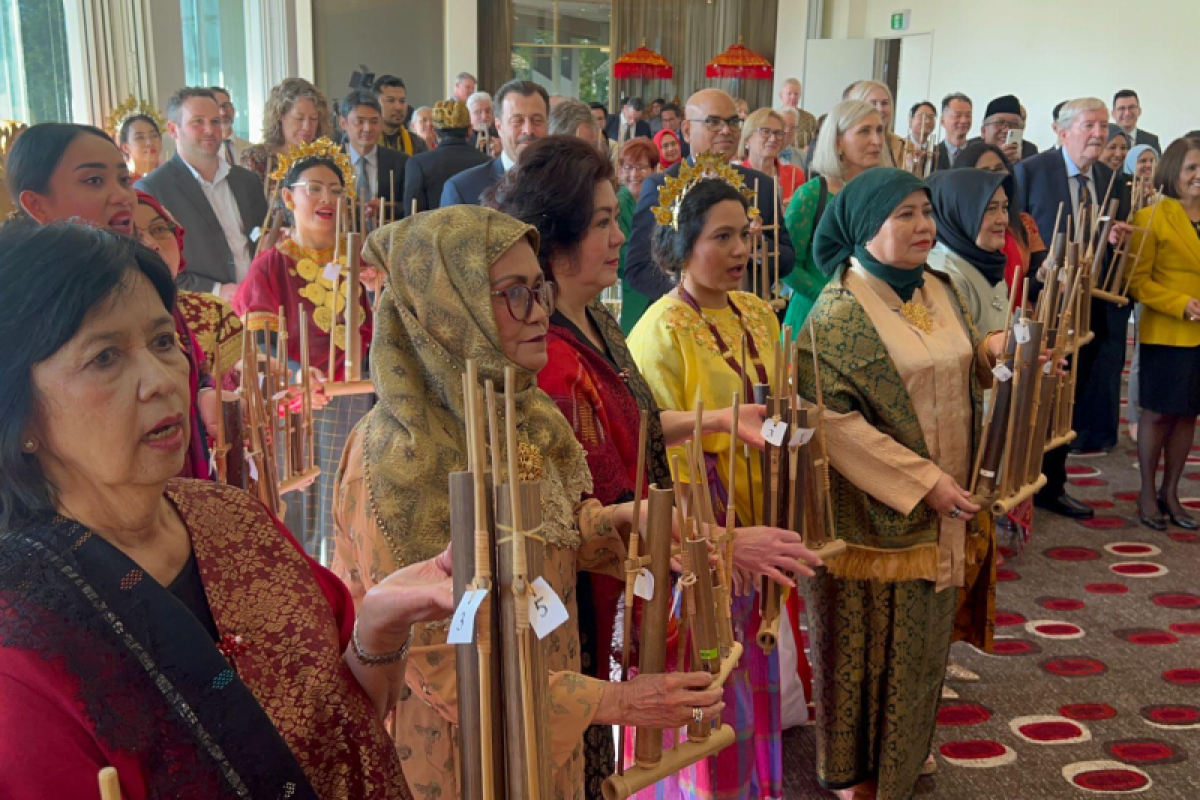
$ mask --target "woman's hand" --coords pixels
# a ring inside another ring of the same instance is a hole
[[[218,390],[208,389],[201,390],[197,396],[197,407],[208,436],[215,439],[217,434],[218,424],[218,414],[220,413],[218,397],[219,387]]]
[[[995,331],[988,334],[984,340],[984,347],[994,365],[1004,357],[1005,337],[1005,331]]]
[[[1192,298],[1187,301],[1184,313],[1184,319],[1188,321],[1200,321],[1200,299]]]
[[[712,675],[704,672],[640,675],[628,682],[606,684],[593,724],[640,726],[665,729],[681,727],[694,721],[694,709],[701,709],[705,722],[717,719],[726,705],[721,701],[723,689],[711,689]]]
[[[1124,239],[1132,233],[1133,228],[1127,222],[1114,222],[1110,229],[1109,238],[1109,243],[1115,247],[1119,246]]]
[[[782,585],[794,587],[795,582],[785,575],[784,571],[811,577],[814,573],[811,568],[822,566],[822,561],[803,544],[801,536],[797,532],[763,526],[738,528],[734,545],[734,566],[755,575],[762,575]]]
[[[935,485],[924,498],[924,502],[944,517],[952,519],[971,520],[981,507],[971,501],[969,493],[957,484],[953,477],[948,474],[943,473]]]
[[[747,596],[751,594],[757,585],[754,576],[750,571],[735,564],[730,572],[731,589],[735,597]]]
[[[765,406],[751,403],[740,403],[737,423],[737,435],[739,441],[759,451],[764,450],[766,445],[762,437],[762,425],[767,415]],[[733,410],[732,406],[727,408],[706,413],[706,417],[711,413],[715,433],[732,434]]]
[[[404,645],[413,624],[450,618],[454,610],[451,555],[448,549],[437,557],[405,567],[393,573],[366,593],[360,607],[358,622],[359,642],[368,653],[379,655],[395,652]]]
[[[326,381],[326,376],[318,369],[310,366],[309,373],[311,392],[311,403],[313,411],[321,410],[329,404],[330,398],[324,394],[323,387]],[[289,406],[292,411],[299,411],[302,407],[302,384],[300,384],[301,376],[297,375],[293,378],[297,384],[289,389]]]
[[[383,272],[375,267],[369,266],[364,266],[360,272],[360,280],[363,286],[374,293],[378,293],[383,283]]]

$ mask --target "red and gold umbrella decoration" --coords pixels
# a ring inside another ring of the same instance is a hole
[[[720,78],[762,80],[769,80],[773,78],[773,66],[766,58],[744,46],[740,36],[738,42],[708,62],[705,72],[707,78]]]
[[[621,56],[614,64],[613,69],[614,78],[618,80],[632,79],[651,80],[668,80],[673,78],[673,65],[656,52],[648,48],[644,38],[641,45],[634,50]]]

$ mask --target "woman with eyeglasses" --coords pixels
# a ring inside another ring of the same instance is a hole
[[[627,334],[649,305],[648,299],[625,280],[624,273],[627,244],[631,234],[633,218],[645,178],[654,173],[660,165],[660,151],[651,140],[644,137],[636,137],[626,142],[620,150],[618,172],[620,189],[617,193],[618,214],[617,222],[624,239],[620,249],[618,276],[621,281],[621,302],[620,325],[622,331]],[[670,136],[675,136],[671,131],[664,131]],[[678,150],[676,139],[676,155]]]
[[[538,387],[538,373],[548,366],[548,337],[556,292],[538,263],[538,230],[496,210],[462,204],[422,213],[376,231],[368,240],[364,258],[389,274],[379,305],[373,375],[378,403],[351,435],[339,471],[335,571],[359,600],[396,568],[443,552],[449,543],[448,475],[467,467],[462,377],[467,357],[476,360],[480,377],[503,389],[505,367],[516,368],[517,436],[523,452],[540,454],[545,561],[542,575],[567,607],[569,619],[543,639],[549,676],[549,739],[555,798],[585,798],[584,734],[589,726],[640,725],[662,728],[680,727],[702,713],[707,720],[724,710],[720,690],[710,690],[706,674],[643,675],[621,684],[582,674],[577,572],[587,571],[622,578],[626,537],[632,525],[632,503],[604,505],[590,496],[595,486],[584,450],[556,403]],[[455,648],[446,643],[447,626],[413,626],[405,690],[400,693],[394,732],[407,781],[426,797],[459,798]]]
[[[276,316],[282,306],[286,315],[290,369],[295,373],[301,363],[299,310],[305,311],[310,364],[316,380],[315,407],[316,456],[321,473],[312,487],[303,492],[303,510],[290,503],[285,523],[312,552],[318,552],[321,540],[332,535],[334,474],[347,436],[371,406],[370,395],[347,395],[325,400],[319,389],[324,380],[344,380],[344,348],[347,297],[344,254],[336,296],[328,267],[334,261],[338,202],[346,193],[342,169],[335,159],[342,152],[334,145],[329,156],[300,157],[289,170],[280,196],[296,219],[289,236],[255,259],[232,304],[239,316],[260,311]],[[359,299],[361,319],[361,352],[354,355],[365,365],[372,332],[371,309],[364,291]],[[338,344],[337,364],[330,363],[331,341]]]
[[[161,132],[157,122],[151,117],[142,113],[128,117],[121,123],[118,133],[118,146],[125,158],[130,171],[130,179],[135,182],[154,171],[161,163],[163,146]]]
[[[741,164],[775,179],[778,190],[777,206],[786,207],[796,189],[805,182],[804,170],[779,160],[788,134],[785,121],[780,114],[769,108],[763,108],[755,111],[747,117],[742,131],[741,150],[745,157]],[[771,187],[760,187],[760,196],[771,197]]]

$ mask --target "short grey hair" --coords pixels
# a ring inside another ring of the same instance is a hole
[[[844,100],[835,105],[828,114],[818,133],[812,160],[812,170],[825,177],[841,180],[843,175],[842,165],[838,155],[838,142],[841,136],[868,116],[879,113],[872,104],[859,100]]]
[[[463,71],[458,74],[455,78],[454,84],[456,85],[468,79],[474,82],[478,83],[476,77],[469,72]]]
[[[468,97],[466,104],[469,111],[473,111],[478,104],[484,101],[491,103],[494,105],[492,97],[489,93],[482,91],[477,91]]]
[[[1075,118],[1089,111],[1104,111],[1107,119],[1108,111],[1108,106],[1103,100],[1096,98],[1079,98],[1064,103],[1056,119],[1057,131],[1061,132],[1070,126]]]
[[[592,114],[590,106],[582,101],[572,98],[563,98],[551,111],[549,115],[549,135],[566,135],[575,136],[579,127],[586,124],[595,130],[597,121]]]

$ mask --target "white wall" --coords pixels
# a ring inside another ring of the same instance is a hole
[[[809,0],[778,0],[774,82],[771,98],[772,107],[780,105],[779,97],[783,82],[790,78],[803,79],[808,35]],[[807,98],[802,96],[801,107],[807,108]]]
[[[1044,148],[1053,141],[1049,127],[1053,108],[1061,100],[1091,95],[1110,103],[1114,91],[1129,87],[1140,93],[1144,128],[1159,135],[1164,144],[1190,130],[1200,128],[1200,109],[1196,102],[1196,79],[1200,72],[1200,50],[1195,41],[1200,26],[1200,3],[1195,0],[1142,0],[1137,4],[1119,0],[1004,0],[999,4],[963,0],[867,0],[865,37],[888,38],[897,35],[889,30],[891,13],[911,8],[910,33],[934,32],[929,99],[939,105],[941,96],[953,91],[966,92],[976,103],[976,132],[987,102],[1003,94],[1016,94],[1029,111],[1026,138]]]

